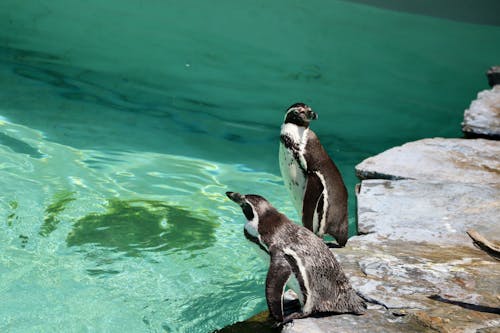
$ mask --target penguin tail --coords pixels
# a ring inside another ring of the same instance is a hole
[[[326,232],[330,235],[335,238],[339,247],[343,247],[346,245],[348,238],[348,225],[346,220],[345,222],[340,223],[342,224],[335,226],[333,226]]]
[[[353,290],[352,294],[351,295],[349,305],[350,303],[351,310],[350,312],[357,315],[361,315],[365,313],[367,310],[367,305],[365,301],[358,294],[358,293]]]

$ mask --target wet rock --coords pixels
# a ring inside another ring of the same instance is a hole
[[[279,333],[280,329],[276,326],[274,320],[270,316],[268,311],[264,311],[244,321],[235,323],[220,330],[217,330],[212,333]]]
[[[500,142],[482,139],[455,139],[433,138],[407,143],[399,147],[395,147],[363,161],[355,167],[357,176],[361,179],[406,179],[429,180],[440,182],[477,183],[498,183],[500,174]]]
[[[464,113],[464,120],[462,124],[462,130],[467,137],[485,137],[495,139],[500,139],[500,85],[496,84],[491,90],[485,90],[479,93],[476,100],[473,100],[468,110],[467,108]],[[498,80],[500,77],[500,72],[496,73]]]

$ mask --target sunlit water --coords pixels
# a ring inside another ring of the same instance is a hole
[[[77,1],[41,1],[34,4],[5,0],[0,7],[0,330],[11,332],[210,332],[265,309],[264,286],[266,263],[242,235],[243,215],[223,194],[228,190],[262,194],[293,219],[297,218],[279,175],[277,157],[279,129],[286,106],[300,100],[310,104],[320,117],[312,126],[343,172],[350,194],[350,230],[354,233],[354,165],[368,156],[404,142],[430,136],[459,137],[463,109],[487,83],[482,72],[500,58],[500,32],[499,25],[422,16],[384,10],[347,2],[258,2],[251,6],[225,1],[216,6],[203,2],[192,4],[141,3],[129,0],[100,2],[96,0],[82,4]]]
[[[223,198],[229,184],[244,188],[262,187],[269,197],[280,197],[282,190],[279,177],[271,174],[255,172],[240,165],[230,165],[172,155],[142,152],[101,152],[93,150],[81,150],[45,140],[42,133],[23,126],[1,121],[0,132],[9,137],[11,144],[0,148],[0,209],[2,254],[0,260],[2,307],[2,327],[4,331],[51,331],[55,330],[80,331],[88,329],[95,331],[141,331],[149,329],[208,331],[226,323],[241,319],[265,305],[257,290],[262,288],[263,264],[255,259],[251,246],[242,240],[239,212]]]

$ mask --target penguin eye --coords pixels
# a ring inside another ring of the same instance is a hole
[[[246,218],[250,221],[254,219],[254,216],[252,207],[248,204],[243,204],[242,207],[243,212]]]

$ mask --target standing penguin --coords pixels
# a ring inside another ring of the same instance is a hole
[[[226,192],[227,196],[240,206],[247,220],[244,228],[246,237],[251,241],[256,243],[270,255],[270,265],[266,280],[266,299],[271,315],[280,322],[286,322],[316,313],[329,312],[363,314],[366,308],[365,302],[357,295],[333,254],[320,238],[316,237],[312,232],[303,227],[293,223],[283,214],[278,211],[263,197],[256,195],[243,195],[233,192]],[[301,311],[285,315],[283,299],[286,284],[298,294],[301,305]]]
[[[285,185],[290,193],[295,207],[302,219],[302,224],[321,238],[325,233],[335,237],[339,245],[343,247],[347,241],[348,235],[348,214],[347,191],[340,172],[323,147],[315,133],[309,127],[310,121],[317,119],[317,114],[308,106],[302,103],[296,103],[288,108],[281,128],[279,157],[280,169]]]

